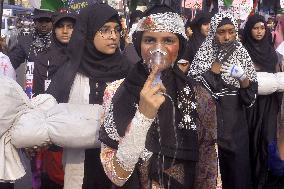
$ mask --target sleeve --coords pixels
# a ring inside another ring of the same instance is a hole
[[[205,87],[211,94],[214,98],[217,98],[217,93],[221,90],[223,86],[223,82],[220,74],[217,74],[213,72],[210,70],[209,70],[202,74],[202,77],[200,77],[201,82]]]
[[[44,82],[45,78],[42,73],[43,72],[45,71],[44,66],[42,65],[44,65],[42,61],[45,61],[40,59],[41,56],[37,56],[35,59],[33,77],[34,77],[33,82],[33,91],[34,95],[36,95],[45,93],[45,84]]]
[[[103,123],[100,130],[105,131],[100,133],[100,139],[103,143],[101,151],[101,161],[104,168],[105,172],[109,178],[114,183],[119,186],[123,186],[131,176],[140,157],[144,153],[146,137],[148,131],[151,125],[154,120],[147,118],[137,110],[137,111],[129,126],[125,135],[123,138],[118,135],[117,131],[112,119],[111,118],[109,122],[109,115],[112,115],[112,106],[111,102],[116,90],[118,86],[115,87],[111,86],[106,89],[104,99],[104,110]],[[130,174],[124,178],[119,177],[115,170],[114,163],[112,163],[116,161],[116,165],[119,165],[119,168]],[[112,144],[111,140],[117,144],[113,147],[109,145],[113,145]],[[108,144],[104,143],[107,142]]]
[[[101,150],[100,157],[102,165],[107,176],[112,182],[113,183],[118,186],[123,186],[127,181],[131,175],[131,174],[127,177],[123,178],[118,176],[115,170],[115,168],[113,164],[114,158],[115,160],[116,150],[109,147],[102,143],[101,146]]]
[[[273,174],[279,176],[283,176],[284,174],[284,159],[283,161],[280,157],[278,146],[276,141],[275,141],[270,144],[269,143],[268,150],[268,163],[269,167]]]
[[[14,69],[8,56],[4,55],[1,59],[1,63],[3,66],[3,75],[7,76],[8,77],[14,79],[12,80],[16,80],[16,74],[15,69]]]
[[[249,86],[246,88],[240,88],[239,91],[239,95],[243,104],[247,107],[249,107],[253,106],[256,100],[258,88],[258,86],[257,82],[255,82],[251,81]]]
[[[27,56],[21,42],[23,41],[21,39],[17,45],[8,52],[8,55],[12,64],[14,68],[15,69],[16,69],[23,63],[24,63]]]

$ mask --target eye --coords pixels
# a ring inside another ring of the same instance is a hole
[[[108,33],[109,32],[109,28],[105,27],[102,27],[99,31],[104,34]]]
[[[118,33],[122,31],[121,27],[118,26],[114,28],[115,32]]]
[[[224,32],[225,31],[221,30],[217,32],[219,34],[223,34]]]
[[[170,44],[168,45],[173,44],[174,44],[176,40],[173,38],[169,37],[164,39],[164,44]]]
[[[69,29],[73,29],[73,25],[71,24],[69,25],[67,25],[68,30]]]
[[[151,44],[155,43],[155,39],[150,37],[145,37],[143,40],[143,42],[147,44]]]

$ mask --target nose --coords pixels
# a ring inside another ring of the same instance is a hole
[[[63,29],[63,33],[67,33],[68,29],[67,26],[64,26]]]
[[[230,37],[230,34],[227,32],[226,32],[224,37],[225,41],[229,41]]]
[[[116,31],[112,30],[110,33],[110,38],[113,39],[117,39],[118,35],[117,35]]]

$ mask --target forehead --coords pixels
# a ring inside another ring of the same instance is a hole
[[[232,30],[235,29],[235,26],[231,24],[226,24],[222,26],[217,28],[217,31]]]
[[[65,18],[64,20],[64,18],[60,20],[57,25],[67,25],[74,24],[74,20],[73,22],[70,18]]]
[[[114,21],[108,21],[110,22],[106,22],[102,27],[115,27],[119,26],[118,22]]]
[[[258,27],[265,26],[263,22],[258,22],[254,24],[254,27]]]
[[[141,37],[145,37],[160,38],[164,38],[169,37],[174,38],[178,38],[176,34],[168,32],[157,32],[145,31],[144,33],[143,31],[143,36]]]

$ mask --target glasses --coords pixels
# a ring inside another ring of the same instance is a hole
[[[108,28],[101,28],[99,31],[102,37],[105,38],[112,38],[113,34],[115,34],[118,38],[121,34],[121,29],[119,28],[112,29]]]

